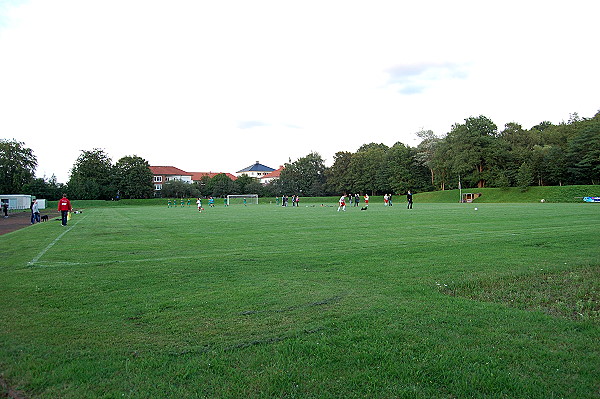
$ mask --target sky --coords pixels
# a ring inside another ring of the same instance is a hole
[[[562,123],[573,113],[590,118],[600,109],[600,59],[597,55],[600,7],[598,0],[529,0],[449,1],[227,0],[0,0],[0,138],[22,142],[37,156],[36,176],[67,183],[72,166],[82,152],[100,148],[115,162],[123,156],[138,155],[154,166],[175,166],[188,172],[235,172],[256,162],[275,168],[317,151],[330,167],[338,150],[354,152],[365,143],[418,145],[417,131],[430,130],[442,137],[455,125],[472,116],[487,115],[501,130],[507,122],[517,122],[527,129],[543,121]]]

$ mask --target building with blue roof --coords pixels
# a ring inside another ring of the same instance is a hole
[[[259,178],[265,175],[272,173],[275,169],[264,165],[259,163],[257,160],[254,164],[247,167],[236,172],[236,176],[246,175],[250,177]]]

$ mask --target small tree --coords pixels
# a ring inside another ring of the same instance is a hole
[[[517,179],[517,185],[523,192],[527,191],[533,181],[534,177],[531,167],[527,163],[523,162],[520,167],[518,171],[516,179]]]
[[[196,197],[201,196],[199,192],[196,185],[188,183],[178,180],[172,180],[163,184],[161,192],[162,197],[166,198],[170,197],[177,198]]]
[[[35,196],[37,198],[41,198],[49,200],[57,200],[61,198],[62,193],[64,193],[64,185],[57,182],[54,174],[48,181],[43,178],[39,178],[33,179],[30,183],[23,186],[23,193]]]

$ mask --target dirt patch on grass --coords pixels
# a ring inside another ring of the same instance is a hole
[[[553,272],[542,272],[534,274],[491,280],[480,281],[463,284],[444,285],[438,284],[438,289],[446,295],[464,297],[478,301],[502,303],[508,306],[525,310],[538,310],[553,316],[567,318],[573,320],[589,320],[600,324],[600,264],[579,269]]]
[[[17,399],[27,399],[28,397],[21,392],[10,387],[2,375],[0,375],[0,397],[4,398]]]

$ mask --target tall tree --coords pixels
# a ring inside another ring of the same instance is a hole
[[[452,152],[446,136],[439,141],[436,146],[434,155],[431,161],[432,168],[435,170],[435,174],[434,185],[441,190],[445,190],[447,185],[451,179],[451,165],[452,161],[451,158]]]
[[[0,192],[5,193],[20,193],[24,185],[31,182],[34,178],[35,170],[37,166],[37,160],[31,149],[26,147],[24,143],[13,140],[0,139]]]
[[[335,194],[343,192],[353,187],[350,177],[349,170],[353,154],[349,152],[340,151],[335,154],[333,165],[325,170],[326,182],[326,191],[331,194]]]
[[[596,184],[600,183],[600,120],[585,120],[577,119],[576,133],[568,139],[567,145],[565,149],[569,167],[568,172],[571,184]]]
[[[358,152],[353,155],[349,169],[352,185],[349,190],[373,194],[392,191],[389,180],[389,170],[387,169],[386,154],[389,148],[382,144],[371,143],[361,147]]]
[[[406,193],[409,189],[415,190],[415,163],[410,148],[399,142],[397,142],[386,152],[386,168],[389,173],[389,184],[391,188],[390,193]]]
[[[476,184],[479,188],[485,187],[486,181],[491,175],[488,167],[497,148],[496,144],[497,126],[488,118],[482,115],[478,117],[471,117],[466,119],[464,124],[455,124],[446,138],[451,150],[451,164],[453,172],[458,175],[464,176],[465,180],[469,180],[472,184]]]
[[[236,179],[233,183],[233,192],[224,193],[224,195],[231,194],[261,194],[262,190],[262,186],[257,178],[251,177],[244,174]]]
[[[114,175],[116,188],[121,198],[149,198],[153,196],[154,188],[152,181],[153,175],[150,169],[149,164],[146,160],[136,155],[121,157],[114,166]]]
[[[416,159],[422,164],[426,166],[429,169],[431,177],[431,185],[434,186],[435,184],[435,176],[434,159],[436,150],[441,140],[440,138],[436,136],[432,130],[422,130],[416,133],[416,135],[423,140],[421,142],[417,147]]]
[[[89,151],[83,151],[77,159],[73,166],[68,184],[68,190],[71,196],[76,199],[102,199],[107,200],[113,198],[116,194],[116,190],[113,183],[113,170],[110,157],[101,149],[96,149]]]
[[[287,193],[291,195],[295,194],[303,196],[322,196],[325,192],[325,184],[326,180],[325,173],[325,166],[322,157],[316,151],[298,159],[292,163],[287,163],[281,172],[279,180],[281,181],[282,187]]]
[[[236,188],[234,183],[225,173],[220,173],[207,181],[205,187],[205,191],[206,195],[217,197],[225,196],[231,194],[235,194]]]

